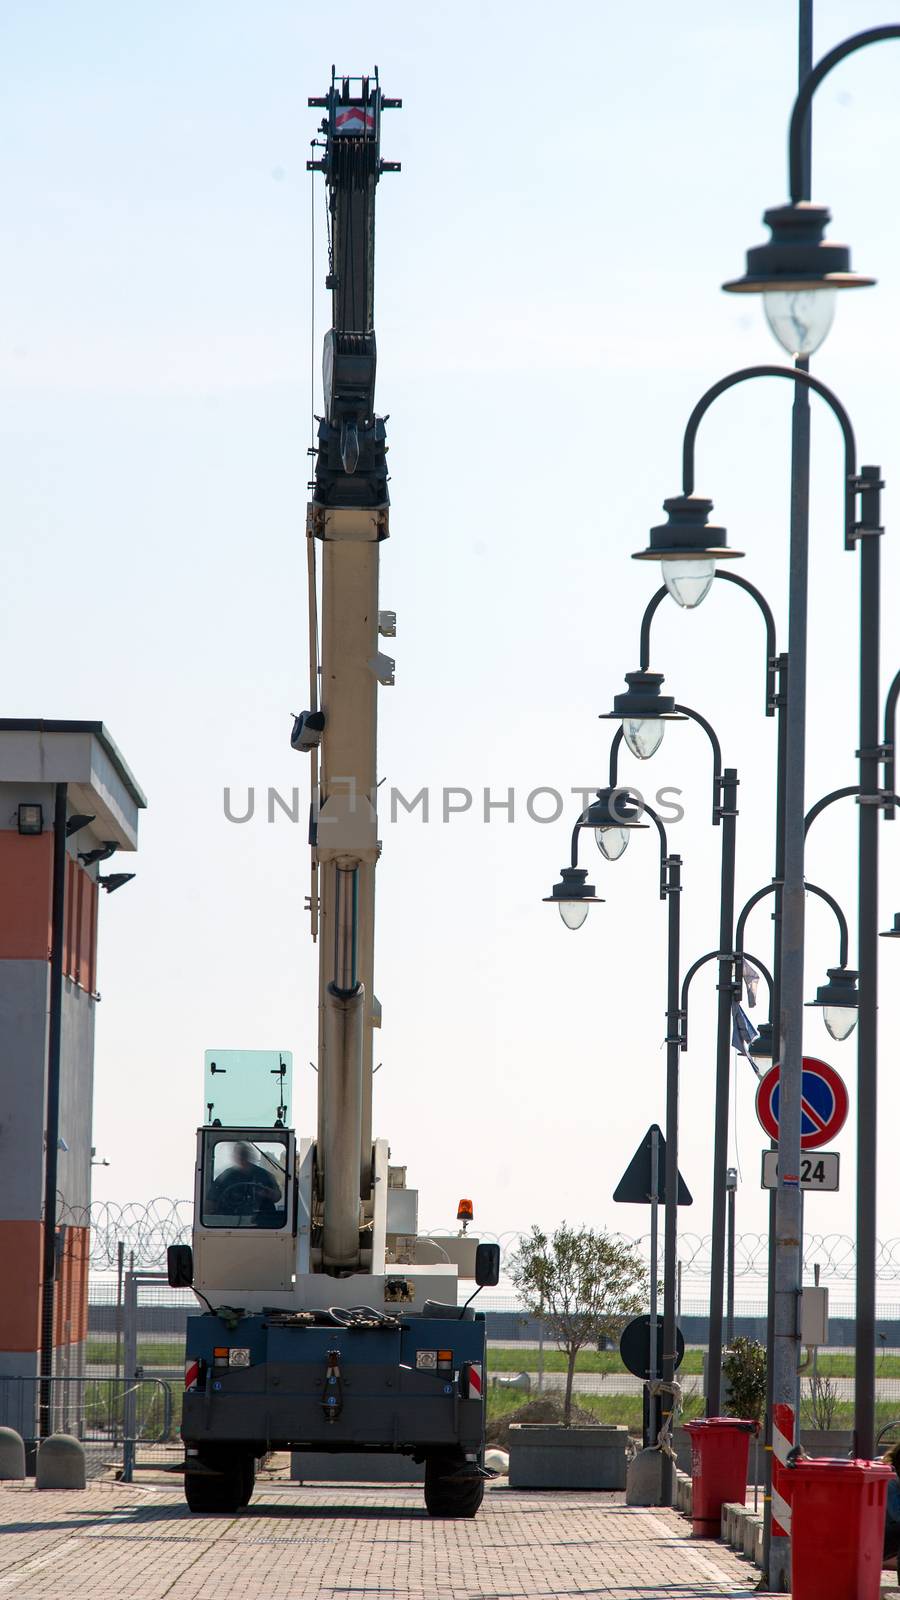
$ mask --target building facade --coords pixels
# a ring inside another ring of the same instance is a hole
[[[137,848],[138,817],[146,799],[102,723],[0,718],[0,1282],[0,1376],[78,1375],[82,1371],[86,1336],[91,1182],[94,1033],[97,990],[99,903],[102,895],[124,885],[126,856]]]

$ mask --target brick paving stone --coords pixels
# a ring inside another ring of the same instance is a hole
[[[497,1485],[489,1490],[477,1519],[432,1521],[424,1511],[420,1491],[397,1486],[266,1486],[238,1516],[191,1516],[178,1488],[93,1483],[84,1492],[36,1492],[30,1484],[0,1486],[0,1600],[303,1600],[316,1596],[346,1600],[568,1600],[579,1595],[596,1600],[743,1600],[756,1595],[757,1569],[719,1543],[691,1540],[689,1523],[672,1511],[626,1508],[620,1495],[518,1492]]]

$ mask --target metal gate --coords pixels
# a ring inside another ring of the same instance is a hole
[[[130,1482],[138,1450],[158,1453],[161,1447],[169,1447],[177,1436],[172,1384],[157,1378],[121,1378],[92,1374],[89,1369],[83,1375],[47,1378],[0,1374],[0,1423],[16,1430],[30,1447],[39,1440],[42,1408],[47,1407],[47,1432],[70,1434],[84,1444],[88,1476],[95,1477],[114,1467]]]

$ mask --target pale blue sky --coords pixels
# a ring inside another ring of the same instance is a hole
[[[310,185],[304,165],[331,63],[356,73],[378,62],[386,90],[405,105],[385,119],[384,151],[405,169],[379,186],[376,288],[380,409],[391,413],[392,538],[384,553],[382,605],[398,610],[397,687],[382,693],[382,774],[406,792],[449,784],[497,793],[602,782],[610,727],[596,721],[637,661],[638,622],[654,576],[628,559],[678,483],[681,428],[698,394],[733,366],[778,358],[759,308],[718,292],[762,235],[761,211],[786,198],[785,131],[796,68],[794,7],[769,0],[745,15],[721,4],[366,6],[13,4],[0,17],[0,255],[5,714],[104,718],[149,795],[135,883],[102,907],[97,1065],[97,1196],[127,1200],[188,1193],[205,1046],[288,1046],[295,1051],[300,1130],[313,1128],[315,954],[307,935],[305,826],[226,823],[221,789],[307,788],[307,765],[288,749],[289,713],[306,701],[304,538],[310,374]],[[542,901],[567,854],[569,825],[383,822],[377,990],[384,1008],[375,1122],[422,1191],[423,1223],[450,1223],[459,1193],[473,1194],[481,1226],[496,1232],[568,1216],[640,1231],[643,1214],[612,1205],[610,1192],[647,1123],[663,1115],[664,920],[650,835],[592,875],[606,901],[574,935]],[[861,458],[884,466],[889,536],[900,464],[896,384],[900,258],[894,190],[900,147],[899,48],[883,45],[845,64],[816,98],[814,192],[879,288],[843,301],[815,370],[840,392],[856,423]],[[697,614],[659,613],[653,658],[677,695],[711,718],[742,777],[738,903],[769,877],[774,728],[761,717],[764,645],[758,620],[721,584]],[[701,432],[697,480],[785,624],[788,386],[750,386],[719,404]],[[838,433],[815,414],[809,798],[854,776],[857,574],[841,547]],[[716,943],[717,837],[709,831],[708,756],[696,729],[674,728],[640,781],[684,788],[685,956]],[[714,981],[697,988],[683,1079],[683,1168],[698,1202],[685,1225],[708,1231]],[[895,1070],[900,952],[884,947],[881,1235],[900,1234],[892,1161],[900,1104]],[[809,871],[854,910],[855,817],[849,806],[818,825]],[[736,1116],[741,1228],[765,1226],[750,1072],[739,1070]],[[887,14],[868,0],[819,0],[815,52]],[[843,1137],[843,1191],[808,1204],[810,1229],[851,1230],[853,1119]],[[899,663],[895,534],[885,539],[885,681]],[[837,957],[825,912],[810,910],[809,993]],[[895,833],[884,829],[883,926],[900,903]],[[806,1046],[855,1075],[855,1045],[835,1046],[813,1016]],[[316,180],[317,287],[324,277],[322,180]],[[758,913],[752,940],[768,955],[771,924]],[[327,305],[318,288],[316,364]]]

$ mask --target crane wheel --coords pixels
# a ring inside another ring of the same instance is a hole
[[[463,1475],[465,1463],[456,1455],[428,1456],[426,1462],[424,1495],[426,1508],[432,1517],[449,1518],[470,1518],[476,1515],[481,1505],[484,1492],[484,1478]]]
[[[229,1514],[247,1505],[252,1494],[255,1481],[255,1463],[252,1457],[230,1451],[210,1453],[201,1457],[201,1471],[185,1473],[185,1499],[191,1512]]]

